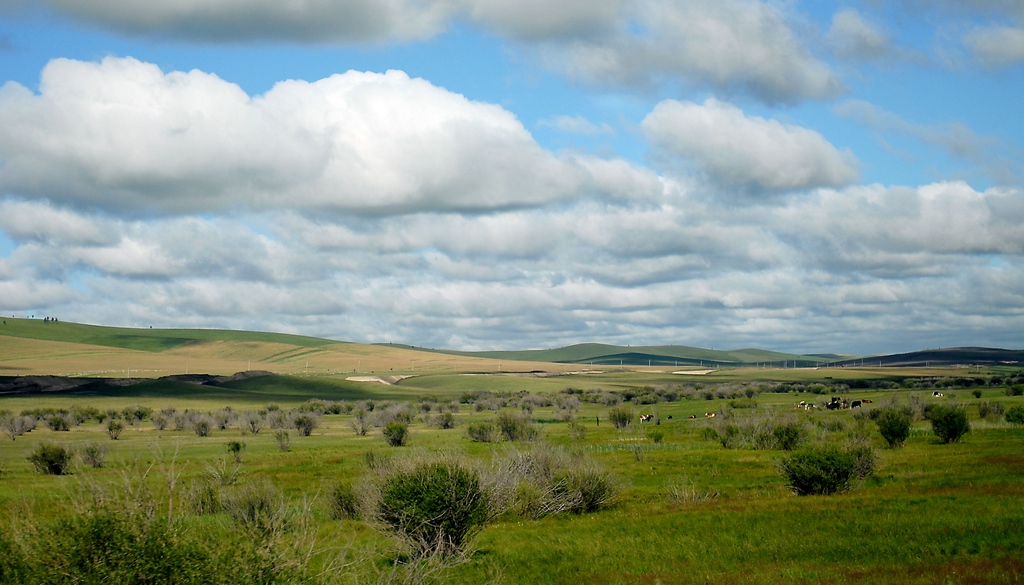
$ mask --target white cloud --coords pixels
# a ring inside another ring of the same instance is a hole
[[[994,67],[1011,65],[1024,62],[1024,28],[1018,28],[1002,26],[991,26],[977,29],[966,35],[964,42],[978,61],[985,65]]]
[[[341,41],[355,42],[422,39],[433,36],[444,30],[455,11],[457,3],[446,0],[434,1],[404,0],[298,0],[287,2],[272,0],[180,0],[173,2],[151,2],[144,0],[99,0],[88,2],[77,2],[73,0],[43,0],[49,7],[78,19],[126,34],[153,35],[212,42],[275,40],[305,42]],[[8,0],[11,5],[28,4],[28,1]]]
[[[598,40],[581,39],[571,44],[562,66],[572,75],[588,82],[634,84],[648,87],[668,78],[680,78],[727,91],[743,90],[769,102],[792,102],[804,99],[825,99],[834,97],[844,91],[842,83],[827,65],[816,59],[802,46],[782,15],[773,5],[753,0],[688,0],[684,2],[651,0],[636,5],[633,21],[624,25],[618,35]]]
[[[769,102],[795,102],[805,99],[829,99],[845,91],[842,83],[826,64],[812,56],[799,40],[776,3],[757,0],[565,0],[557,2],[538,0],[300,0],[285,2],[273,0],[189,0],[174,2],[152,2],[145,0],[99,0],[85,3],[71,0],[43,0],[53,10],[120,33],[219,43],[277,41],[304,43],[375,43],[426,39],[445,32],[454,22],[470,22],[527,47],[539,48],[553,65],[578,79],[605,85],[622,84],[646,87],[675,79],[722,90],[747,92]],[[5,0],[8,5],[27,6],[29,0]]]
[[[661,102],[643,121],[642,127],[649,141],[666,156],[683,158],[692,162],[715,181],[721,184],[766,190],[788,190],[847,184],[857,177],[857,161],[851,153],[839,151],[815,131],[758,117],[746,116],[743,111],[732,105],[709,98],[703,105],[669,100]]]
[[[187,212],[243,207],[255,210],[279,207],[379,213],[439,209],[487,209],[535,205],[582,196],[584,187],[595,183],[584,168],[571,158],[559,159],[539,146],[513,114],[497,106],[472,101],[395,70],[384,74],[348,72],[314,82],[284,81],[263,95],[250,97],[237,86],[201,71],[163,73],[156,66],[131,59],[106,58],[100,64],[56,59],[43,70],[39,96],[16,83],[7,83],[0,91],[0,189],[25,196],[121,210]]]
[[[875,25],[866,21],[855,9],[843,9],[834,14],[831,27],[827,34],[827,38],[841,55],[848,57],[873,60],[885,57],[892,51],[891,39]]]

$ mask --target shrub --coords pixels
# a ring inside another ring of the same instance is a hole
[[[264,418],[260,414],[253,412],[246,412],[239,416],[237,423],[243,434],[247,432],[251,433],[254,435],[258,434],[264,425]]]
[[[538,434],[537,429],[532,425],[527,417],[511,412],[502,412],[498,414],[496,421],[498,429],[504,439],[508,441],[529,441],[535,439]]]
[[[617,429],[627,428],[632,423],[635,417],[635,414],[632,408],[628,406],[619,406],[609,409],[608,418]]]
[[[790,451],[798,447],[805,437],[805,431],[802,425],[796,422],[775,424],[772,429],[772,435],[775,443],[774,447],[781,450]]]
[[[37,472],[45,474],[58,475],[64,475],[70,473],[70,468],[74,453],[70,448],[50,443],[42,443],[36,447],[34,451],[28,458]]]
[[[202,437],[208,436],[214,427],[214,422],[212,418],[207,415],[198,415],[191,423],[192,428],[196,435]]]
[[[586,437],[586,430],[585,426],[574,421],[568,423],[569,435],[573,440],[578,442],[583,441]]]
[[[362,408],[355,408],[352,413],[352,419],[350,419],[349,424],[358,436],[365,436],[370,426],[368,411]]]
[[[1024,384],[1018,384],[1011,386],[1006,389],[1006,396],[1020,396],[1024,395]]]
[[[13,441],[18,437],[34,429],[36,425],[36,419],[30,416],[24,416],[4,415],[0,417],[0,430]]]
[[[282,493],[268,481],[249,482],[227,490],[222,494],[221,503],[223,510],[244,529],[253,535],[267,539],[285,532],[288,521],[288,513]]]
[[[325,510],[328,517],[335,520],[348,519],[359,519],[359,502],[358,497],[351,484],[338,482],[328,489],[326,500]]]
[[[903,446],[909,436],[913,417],[913,411],[907,407],[890,406],[873,410],[872,414],[877,413],[875,420],[881,434],[890,448],[899,448]]]
[[[996,402],[982,401],[978,403],[979,416],[982,418],[987,418],[991,417],[997,420],[1000,417],[1004,415],[1004,408],[1002,403]]]
[[[975,389],[973,390],[972,390],[971,394],[977,399],[981,398],[983,392],[979,389]]]
[[[1006,411],[1004,417],[1007,422],[1015,424],[1024,424],[1024,406],[1017,405],[1010,408]]]
[[[467,436],[472,440],[476,442],[493,442],[495,439],[495,428],[493,423],[489,421],[483,421],[478,423],[470,423],[467,427]]]
[[[236,463],[242,463],[242,453],[246,447],[246,443],[239,441],[229,441],[226,445],[228,451],[233,457]]]
[[[289,433],[282,429],[280,429],[275,432],[275,439],[280,450],[284,452],[289,452],[291,443]]]
[[[958,442],[970,429],[966,411],[962,408],[950,405],[935,405],[930,409],[929,416],[933,431],[940,440],[944,443]]]
[[[415,556],[439,555],[448,556],[460,552],[473,534],[481,528],[488,519],[488,502],[477,473],[453,461],[417,464],[412,470],[395,472],[384,480],[376,508],[377,519],[388,529],[411,547]]]
[[[457,423],[456,419],[453,413],[445,411],[447,412],[442,412],[430,418],[429,424],[440,429],[451,429],[455,427]]]
[[[70,431],[70,426],[67,417],[61,414],[54,414],[46,418],[46,424],[50,430],[59,432],[64,431]]]
[[[110,438],[113,440],[117,440],[123,430],[124,426],[119,420],[115,419],[109,419],[106,425],[106,429]]]
[[[219,489],[216,480],[208,478],[206,479],[195,479],[191,481],[186,488],[184,494],[184,501],[186,508],[192,513],[198,515],[211,514],[215,514],[221,511],[221,507]]]
[[[665,433],[660,429],[650,429],[647,433],[648,438],[650,438],[653,442],[657,444],[662,442]]]
[[[90,442],[82,446],[80,450],[80,456],[84,462],[92,467],[97,468],[102,467],[105,459],[106,451],[106,447],[94,442]]]
[[[319,426],[319,417],[313,414],[302,414],[295,417],[292,422],[292,426],[297,430],[300,436],[310,436],[313,430]]]
[[[403,422],[394,421],[386,424],[382,432],[384,437],[388,444],[394,447],[403,446],[406,444],[408,437],[408,424]]]
[[[827,495],[847,490],[855,479],[865,477],[873,471],[874,463],[873,453],[869,447],[851,447],[843,448],[833,445],[818,445],[808,447],[795,451],[780,461],[780,469],[790,487],[799,495]]]

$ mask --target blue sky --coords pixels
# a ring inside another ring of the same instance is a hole
[[[866,353],[961,345],[1024,347],[1024,6],[1013,0],[807,2],[742,0],[520,0],[205,1],[162,5],[136,0],[96,2],[0,0],[0,311],[112,325],[246,328],[295,332],[363,342],[389,341],[461,349],[536,348],[588,341]]]

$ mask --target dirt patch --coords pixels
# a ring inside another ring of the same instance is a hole
[[[413,376],[406,376],[400,375],[398,376],[351,376],[346,378],[346,381],[362,382],[379,383],[387,385],[392,385],[396,384],[402,380]]]

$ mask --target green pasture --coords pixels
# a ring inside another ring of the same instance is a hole
[[[1024,406],[1024,397],[1008,396],[1005,387],[960,388],[945,388],[940,399],[927,390],[849,389],[846,397],[872,400],[869,409],[889,400],[965,404],[973,429],[960,443],[939,444],[926,421],[916,421],[904,449],[888,449],[872,423],[850,410],[809,412],[794,408],[800,400],[824,402],[828,396],[793,392],[704,399],[699,389],[744,389],[766,381],[883,380],[892,372],[848,370],[726,370],[694,378],[663,372],[617,372],[545,377],[502,375],[438,375],[409,378],[396,385],[348,382],[341,377],[274,376],[233,382],[222,388],[150,381],[124,387],[103,395],[0,396],[0,411],[93,406],[101,410],[138,404],[156,409],[255,411],[273,403],[287,410],[314,398],[327,401],[404,401],[416,408],[423,397],[446,403],[483,390],[492,396],[555,395],[568,388],[614,391],[671,385],[697,388],[695,397],[632,407],[636,414],[655,414],[660,421],[616,429],[609,423],[609,406],[585,402],[575,418],[586,436],[574,436],[567,423],[556,420],[554,407],[535,407],[529,415],[544,441],[563,447],[610,470],[621,487],[615,506],[604,511],[540,518],[498,517],[473,542],[468,559],[434,575],[442,583],[1017,583],[1024,579],[1024,430],[997,417],[979,418],[979,402]],[[291,436],[290,451],[281,451],[271,429],[244,436],[235,426],[201,437],[188,430],[156,430],[149,419],[128,425],[118,440],[111,440],[101,424],[91,420],[68,431],[51,431],[43,424],[14,440],[0,436],[0,506],[6,528],[30,518],[43,523],[66,512],[89,485],[120,485],[133,474],[158,487],[174,476],[181,486],[217,470],[235,469],[226,447],[229,440],[245,442],[239,471],[243,480],[266,478],[283,491],[291,507],[308,511],[321,548],[347,551],[349,563],[323,577],[327,582],[396,582],[381,567],[395,557],[393,541],[360,521],[328,519],[321,505],[332,484],[357,482],[367,474],[366,457],[456,451],[484,465],[503,450],[529,448],[525,443],[475,443],[465,435],[468,424],[496,418],[494,409],[478,410],[470,398],[458,407],[456,428],[441,430],[414,418],[407,447],[388,447],[377,427],[360,437],[351,429],[352,414],[326,414],[310,437]],[[839,495],[795,497],[785,486],[775,466],[783,451],[726,448],[704,436],[712,422],[705,413],[732,414],[735,420],[768,416],[802,422],[814,441],[839,442],[866,435],[878,454],[877,471],[852,489]],[[27,458],[41,441],[79,447],[95,442],[108,448],[104,467],[78,465],[69,477],[36,474]],[[225,532],[231,521],[222,514],[188,519],[192,528]],[[681,487],[703,497],[677,498]]]
[[[18,318],[3,318],[4,325],[0,325],[0,334],[15,337],[102,346],[150,352],[158,352],[171,349],[192,341],[239,341],[269,343],[279,343],[311,348],[320,347],[339,342],[304,336],[277,333],[203,329],[156,329],[108,327],[59,321],[45,321],[41,318],[28,319]]]

